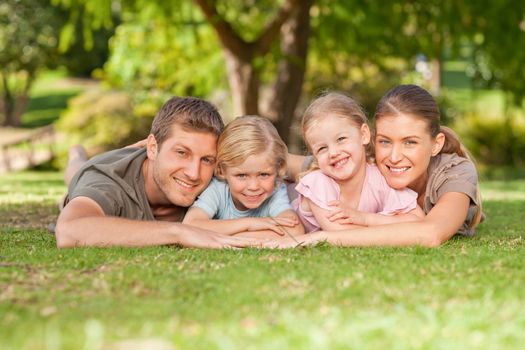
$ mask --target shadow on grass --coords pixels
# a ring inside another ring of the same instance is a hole
[[[67,108],[67,104],[69,99],[77,95],[80,91],[72,90],[70,91],[41,95],[37,97],[32,97],[29,103],[27,111],[22,117],[22,123],[23,127],[32,128],[51,124],[52,123],[59,118],[61,112]]]
[[[16,204],[9,203],[1,206],[0,209],[0,227],[4,233],[5,232],[16,230],[34,229],[43,230],[47,230],[48,225],[55,222],[59,212],[57,203],[49,201],[45,202],[28,201],[28,202]]]

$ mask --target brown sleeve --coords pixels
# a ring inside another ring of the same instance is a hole
[[[479,205],[478,200],[478,175],[474,164],[469,161],[465,161],[460,163],[445,170],[444,175],[446,179],[437,190],[437,198],[448,192],[456,192],[463,193],[470,197],[471,201],[476,205]]]

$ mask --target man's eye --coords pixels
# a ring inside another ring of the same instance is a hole
[[[177,150],[176,153],[181,156],[186,156],[187,154],[188,153],[184,150]]]
[[[202,159],[203,163],[210,165],[213,165],[215,162],[216,161],[212,158],[204,158]]]

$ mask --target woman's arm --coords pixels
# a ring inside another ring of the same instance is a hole
[[[310,245],[325,241],[332,245],[345,246],[401,246],[420,245],[428,247],[435,247],[439,246],[451,238],[461,227],[467,215],[470,202],[470,198],[466,194],[455,192],[449,192],[441,196],[436,204],[428,214],[419,221],[360,228],[352,230],[331,231],[323,231],[302,236],[296,239],[302,245]],[[277,241],[264,243],[263,247],[276,248],[289,248],[297,246],[297,242],[289,239],[285,239]]]
[[[285,215],[273,218],[269,217],[261,218],[252,217],[233,219],[222,219],[218,220],[210,219],[207,214],[203,209],[196,207],[191,207],[182,222],[186,224],[224,234],[233,235],[248,231],[252,232],[263,231],[267,232],[269,231],[280,236],[286,235],[283,229],[288,231],[297,230],[298,225],[302,227],[297,216]],[[260,235],[253,235],[252,233],[251,237],[260,237]]]

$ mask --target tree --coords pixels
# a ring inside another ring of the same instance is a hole
[[[321,87],[350,89],[358,98],[373,100],[393,84],[404,81],[403,76],[414,67],[416,54],[425,54],[434,67],[432,90],[437,94],[441,83],[441,62],[445,54],[452,52],[466,42],[476,42],[478,37],[492,38],[494,29],[501,23],[503,28],[509,18],[523,18],[522,6],[510,6],[510,0],[506,0],[506,7],[472,1],[372,0],[368,1],[350,0],[341,1],[325,0],[259,0],[177,0],[153,2],[137,0],[123,0],[112,2],[101,0],[54,0],[69,4],[73,10],[80,8],[84,11],[84,23],[100,26],[111,20],[111,9],[119,9],[124,26],[130,31],[133,26],[144,38],[144,45],[131,45],[121,42],[113,48],[128,49],[117,54],[123,59],[121,66],[128,78],[147,77],[146,85],[163,81],[159,86],[171,91],[205,94],[208,88],[219,85],[222,77],[226,77],[232,94],[235,114],[260,114],[273,119],[284,139],[288,141],[290,128],[307,73],[309,92]],[[510,53],[514,48],[510,40],[495,40],[492,46],[476,45],[476,53],[484,57],[496,77],[513,76],[502,72],[516,72],[520,68],[507,69],[507,65],[496,65],[493,58],[500,52]],[[213,50],[222,50],[226,68],[216,64],[209,65]],[[141,67],[138,61],[131,65],[122,63],[129,56],[141,57],[145,67]],[[168,69],[170,60],[179,63],[184,58],[188,64],[174,64],[174,69]],[[158,33],[170,39],[158,45]],[[509,80],[501,87],[517,90]],[[203,28],[211,28],[217,37],[212,38]],[[506,16],[504,11],[513,11],[518,8],[516,16]],[[135,36],[120,35],[121,40],[134,40]],[[515,31],[513,38],[517,41],[523,32]],[[178,79],[169,78],[162,80],[163,73]],[[498,10],[499,16],[491,16],[492,10]],[[267,88],[271,93],[263,95],[261,91]],[[162,57],[162,51],[167,52],[168,60]],[[519,62],[508,67],[522,67]],[[370,94],[369,84],[373,86],[374,94]],[[110,66],[115,72],[120,66]],[[174,70],[186,70],[186,75]]]
[[[33,0],[8,0],[0,4],[0,78],[2,79],[0,107],[2,116],[1,125],[19,126],[21,116],[26,108],[28,100],[28,94],[38,72],[49,60],[55,51],[57,43],[56,31],[51,24],[53,15],[51,10],[45,6],[45,1]]]
[[[220,43],[226,63],[227,75],[234,106],[234,115],[263,114],[272,118],[275,122],[283,138],[287,139],[290,125],[300,94],[305,71],[309,31],[309,12],[313,0],[285,0],[278,6],[272,1],[258,1],[257,6],[251,1],[235,2],[235,7],[227,1],[194,0],[194,4],[201,10],[207,22],[214,30]],[[158,18],[162,17],[172,20],[174,26],[188,23],[194,19],[188,17],[188,3],[184,1],[159,2],[145,4],[137,0],[129,0],[120,2],[122,12],[135,13],[135,9],[145,7]],[[102,1],[94,3],[83,0],[69,2],[73,13],[81,9],[85,12],[87,22],[104,23],[110,19],[110,2]],[[271,97],[267,106],[261,108],[260,93],[262,84],[261,73],[269,54],[277,57],[276,70]],[[146,21],[153,20],[146,12]]]

